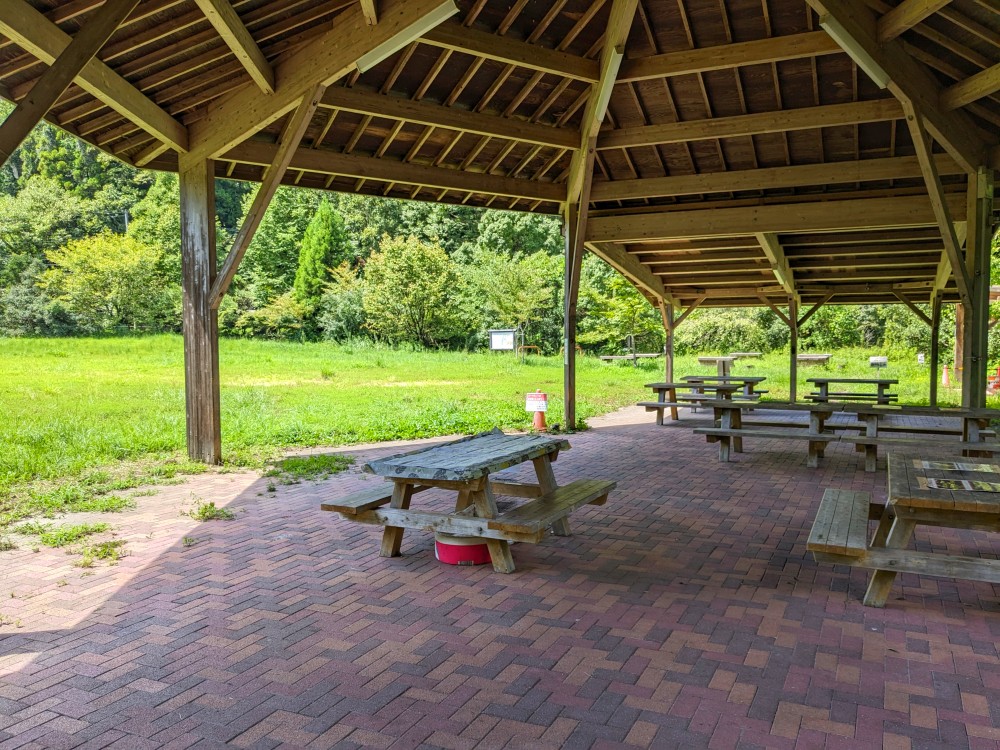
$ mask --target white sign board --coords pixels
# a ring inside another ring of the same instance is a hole
[[[515,342],[516,330],[489,330],[490,340],[490,350],[515,351]]]
[[[527,412],[547,412],[547,393],[530,393],[526,395],[526,403],[525,408]]]

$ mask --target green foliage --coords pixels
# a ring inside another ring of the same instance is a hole
[[[235,331],[246,336],[261,336],[274,339],[289,339],[299,337],[306,327],[310,312],[309,308],[297,300],[293,292],[289,291],[275,298],[260,309],[251,309],[241,315],[233,326]]]
[[[458,275],[454,263],[440,246],[426,244],[413,237],[406,239],[384,239],[379,250],[369,258],[366,268],[366,286],[363,303],[368,327],[380,338],[392,343],[412,342],[431,347],[442,345],[459,333],[457,294]]]
[[[324,338],[330,340],[344,342],[360,336],[364,333],[365,317],[363,302],[363,282],[348,264],[345,263],[331,270],[331,279],[328,283],[320,301],[317,322]]]
[[[84,523],[47,529],[40,534],[40,541],[42,545],[55,548],[67,546],[89,536],[104,532],[110,527],[107,523]]]
[[[787,327],[768,308],[755,308],[735,309],[696,310],[676,329],[674,344],[676,354],[715,354],[736,351],[753,351],[770,352],[785,346],[789,336]]]
[[[518,254],[530,255],[540,251],[550,255],[562,255],[564,251],[564,242],[561,232],[561,221],[557,217],[539,216],[521,212],[487,210],[481,213],[478,223],[478,236],[476,241],[479,246],[495,253],[511,256]]]
[[[601,351],[621,352],[627,336],[634,336],[637,349],[648,352],[663,350],[663,325],[658,311],[624,278],[602,262],[599,264],[589,264],[581,280],[580,307],[583,313],[578,325],[578,341],[582,344],[597,345]]]
[[[125,556],[125,542],[122,540],[110,540],[91,545],[86,546],[79,550],[81,555],[81,559],[75,563],[78,567],[88,568],[93,566],[95,560],[106,560],[112,565]]]
[[[71,242],[61,249],[48,251],[46,255],[53,267],[41,276],[40,284],[57,300],[64,303],[84,328],[98,333],[119,328],[157,330],[165,318],[169,317],[169,303],[166,294],[166,284],[158,269],[161,256],[160,250],[129,237],[106,233]]]
[[[272,468],[265,472],[264,476],[279,479],[286,483],[294,483],[304,480],[316,480],[323,479],[343,471],[354,464],[354,458],[347,456],[328,454],[315,454],[307,456],[294,456],[275,462]]]
[[[324,200],[319,205],[303,236],[294,284],[295,300],[313,310],[318,306],[326,283],[330,276],[330,269],[348,261],[351,253],[343,219],[334,209],[329,201]]]
[[[214,501],[198,501],[188,515],[195,520],[203,522],[214,520],[232,520],[236,518],[235,513],[226,508],[221,507],[217,507]]]

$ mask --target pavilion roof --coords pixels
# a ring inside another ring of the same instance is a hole
[[[49,112],[49,120],[129,163],[176,171],[183,153],[215,156],[217,175],[258,182],[272,163],[305,95],[317,94],[282,182],[306,187],[458,204],[554,213],[583,196],[583,241],[651,296],[685,306],[781,304],[793,293],[804,303],[924,300],[936,292],[959,299],[943,227],[951,226],[959,247],[963,239],[968,176],[1000,162],[1000,14],[993,0],[656,0],[364,0],[143,0]],[[0,95],[17,102],[103,4],[100,0],[7,0],[0,9]]]

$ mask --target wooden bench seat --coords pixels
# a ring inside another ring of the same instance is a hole
[[[614,481],[591,479],[581,479],[561,487],[550,493],[543,495],[487,521],[488,528],[499,531],[523,534],[540,533],[557,521],[566,517],[580,507],[587,504],[602,505],[606,502],[608,495],[617,485]]]
[[[821,398],[820,393],[812,392],[806,395],[806,399],[818,403],[823,403],[828,400],[847,399],[856,402],[867,402],[887,404],[898,400],[898,394],[886,394],[882,396],[870,393],[834,392],[828,393],[825,398]]]
[[[855,558],[863,558],[868,553],[868,523],[870,515],[870,494],[863,492],[830,488],[825,490],[807,542],[807,549],[813,553],[817,560],[823,560],[815,553],[839,555]]]
[[[379,481],[378,486],[356,492],[327,503],[322,503],[320,507],[325,511],[333,511],[348,515],[353,515],[388,504],[391,499],[393,487],[392,483]]]
[[[757,429],[735,428],[707,427],[703,428],[694,428],[693,433],[712,436],[755,437],[773,439],[806,439],[817,442],[833,442],[839,440],[837,435],[825,433],[817,434],[795,429],[788,430],[784,429]]]

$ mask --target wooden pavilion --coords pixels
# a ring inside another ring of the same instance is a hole
[[[942,303],[959,303],[965,316],[963,400],[977,406],[984,398],[995,171],[1000,164],[1000,9],[993,0],[210,0],[0,0],[0,95],[19,104],[0,128],[0,159],[5,160],[42,117],[130,164],[180,173],[188,444],[191,457],[215,463],[220,457],[217,307],[278,184],[563,215],[566,240],[566,415],[574,423],[576,301],[582,253],[589,249],[623,273],[661,310],[668,337],[695,307],[768,305],[791,327],[793,369],[798,327],[823,304],[903,302],[933,329],[932,372],[937,370],[937,331]],[[263,183],[233,248],[216,249],[213,181],[218,176]]]

